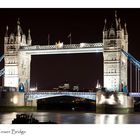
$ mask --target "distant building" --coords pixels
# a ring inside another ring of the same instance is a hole
[[[73,86],[73,91],[79,91],[79,86]]]
[[[59,86],[59,89],[68,90],[70,89],[70,85],[67,83],[66,82],[63,86]]]

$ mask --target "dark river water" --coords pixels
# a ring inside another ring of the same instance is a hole
[[[67,112],[68,111],[57,112],[53,112],[49,111],[51,112],[33,112],[27,113],[26,111],[26,114],[33,114],[33,117],[37,119],[41,122],[45,122],[50,120],[53,121],[54,121],[59,124],[140,124],[140,113],[128,114],[98,114],[91,112],[86,113],[86,112],[75,111],[71,111]],[[0,124],[11,124],[12,120],[16,117],[16,114],[20,114],[25,112],[19,112],[21,113],[15,112],[11,112],[9,113],[0,113]]]

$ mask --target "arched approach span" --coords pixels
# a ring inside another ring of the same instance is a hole
[[[25,97],[26,101],[30,101],[35,100],[47,98],[56,97],[65,96],[78,97],[92,100],[96,100],[96,93],[92,92],[69,92],[65,91],[67,92],[27,92],[25,95]]]

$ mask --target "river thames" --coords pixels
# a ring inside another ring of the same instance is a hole
[[[91,112],[75,111],[62,111],[57,112],[53,111],[50,111],[46,112],[34,112],[26,113],[27,114],[33,114],[33,117],[37,119],[41,122],[52,121],[56,122],[58,124],[140,124],[140,113],[126,114],[99,114]],[[13,119],[17,116],[15,115],[18,114],[24,113],[26,112],[13,112],[8,113],[4,112],[6,113],[0,113],[0,124],[11,124]]]

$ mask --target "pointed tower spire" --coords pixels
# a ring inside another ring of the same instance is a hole
[[[28,45],[31,45],[32,41],[30,32],[30,28],[28,31],[27,42]]]
[[[28,35],[27,39],[30,40],[31,40],[30,29],[28,31]]]
[[[118,30],[118,22],[117,15],[117,11],[115,11],[115,18],[116,30]]]
[[[6,37],[8,37],[8,26],[6,26],[5,38]]]
[[[17,25],[20,25],[20,18],[18,18],[17,23]]]
[[[124,27],[124,34],[127,35],[128,35],[127,28],[127,24],[125,22]]]
[[[4,39],[4,43],[7,44],[9,39],[8,34],[8,26],[6,26],[6,30]]]
[[[99,84],[99,80],[97,80],[96,89],[100,89],[101,87],[100,82]]]
[[[118,22],[118,30],[121,30],[121,19],[119,17]]]
[[[106,26],[107,22],[106,18],[105,17],[104,23],[104,27],[103,31],[106,31],[107,29],[107,24]]]
[[[117,18],[117,10],[115,10],[115,18]]]
[[[17,24],[17,34],[15,35],[20,36],[20,20],[19,22],[20,19],[18,17]]]

